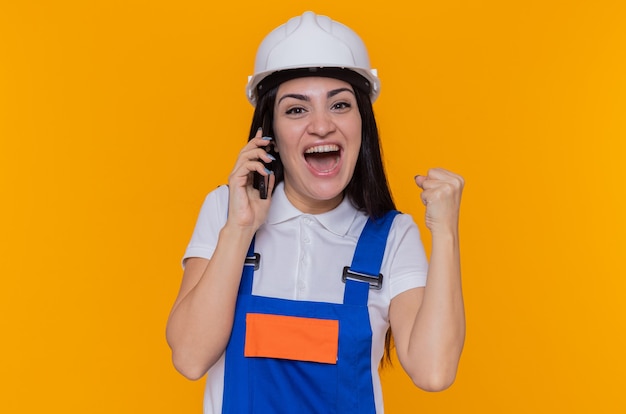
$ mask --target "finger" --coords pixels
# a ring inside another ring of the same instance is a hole
[[[267,152],[263,151],[260,158],[267,164],[272,163],[270,162],[276,161],[276,158],[271,154]]]
[[[263,136],[257,133],[257,135],[249,141],[247,146],[248,148],[261,147],[265,148],[271,145],[273,141],[273,138],[268,136]]]
[[[275,184],[276,178],[274,173],[273,172],[269,174],[267,182],[267,199],[270,200],[273,193],[273,191]]]
[[[436,168],[432,168],[427,171],[426,175],[419,175],[419,174],[414,177],[417,184],[419,186],[423,189],[426,182],[434,180],[439,180],[445,177],[444,170]]]
[[[431,174],[425,176],[423,175],[419,175],[415,176],[415,181],[418,186],[419,187],[423,190],[427,190],[429,189],[436,188],[441,182],[441,180],[433,178],[429,175]]]
[[[423,189],[423,185],[425,180],[426,180],[426,177],[422,175],[417,175],[414,177],[415,183],[416,181],[417,186]]]
[[[246,144],[241,150],[239,154],[239,158],[251,159],[250,152],[258,149],[262,149],[266,152],[266,147],[270,146],[274,140],[270,137],[266,137],[262,136],[258,133],[253,138],[249,140]],[[260,158],[258,155],[256,158]]]
[[[266,152],[264,148],[254,147],[248,148],[243,150],[240,154],[239,159],[242,163],[246,163],[250,161],[261,161],[267,163],[271,163],[269,162],[275,161],[275,157],[271,153]]]
[[[256,172],[263,176],[267,176],[271,174],[271,172],[262,162],[257,159],[253,160],[248,160],[244,162],[241,162],[234,168],[229,177],[229,181],[232,185],[239,186],[252,185],[253,172]]]
[[[428,171],[428,179],[434,179],[442,181],[452,182],[456,187],[463,187],[464,183],[463,177],[448,170],[441,168],[434,168]]]
[[[416,183],[423,189],[427,189],[434,188],[447,183],[452,184],[456,188],[463,188],[464,181],[462,177],[444,169],[440,168],[433,168],[429,169],[427,175],[423,176],[416,176]]]
[[[272,154],[267,153],[264,148],[260,148],[253,145],[249,147],[247,145],[240,153],[237,159],[234,167],[232,173],[241,174],[246,174],[252,171],[257,171],[263,168],[264,163],[269,164],[276,159]]]

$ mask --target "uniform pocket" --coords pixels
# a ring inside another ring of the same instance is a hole
[[[336,364],[337,360],[339,328],[339,322],[335,320],[299,317],[254,313],[247,313],[246,318],[246,328],[244,356],[249,357],[274,358],[298,361],[304,361],[331,364]]]

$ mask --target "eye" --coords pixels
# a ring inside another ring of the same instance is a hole
[[[285,111],[285,114],[290,115],[297,115],[301,114],[305,112],[305,109],[301,107],[291,107]]]
[[[352,104],[348,102],[342,101],[334,104],[333,103],[332,109],[334,110],[338,110],[340,111],[348,109],[352,107]]]

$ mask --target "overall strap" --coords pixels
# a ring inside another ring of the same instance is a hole
[[[380,289],[382,286],[382,280],[383,276],[380,272],[388,235],[395,216],[400,213],[395,210],[387,212],[384,216],[375,219],[369,218],[358,240],[351,266],[344,268],[343,279],[346,283],[344,295],[344,304],[366,306],[370,288]]]

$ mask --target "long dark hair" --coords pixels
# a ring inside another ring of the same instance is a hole
[[[358,158],[352,178],[344,190],[345,194],[356,208],[366,213],[369,217],[376,218],[395,208],[391,192],[388,183],[383,163],[378,130],[369,94],[352,84],[362,122],[362,140]],[[275,100],[277,95],[278,84],[259,97],[254,113],[251,125],[249,140],[255,136],[259,127],[263,127],[263,135],[274,137],[273,125]],[[272,165],[277,184],[284,179],[284,170],[279,153],[272,152],[276,159]],[[385,352],[382,362],[382,366],[391,363],[390,352],[392,345],[392,339],[391,330],[388,328],[385,339]]]

